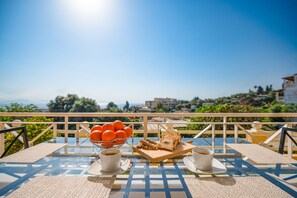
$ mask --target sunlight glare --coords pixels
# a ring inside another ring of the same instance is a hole
[[[68,14],[69,15],[77,22],[86,23],[92,23],[97,22],[104,23],[108,23],[112,14],[111,7],[112,9],[112,1],[110,0],[65,0],[67,8]]]

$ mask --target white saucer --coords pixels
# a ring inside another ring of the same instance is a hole
[[[127,171],[129,168],[131,160],[130,159],[122,158],[121,161],[121,165],[119,170],[112,172],[105,172],[101,170],[101,163],[99,158],[99,160],[95,160],[87,171],[89,174],[96,175],[116,175],[121,174]]]
[[[184,158],[183,157],[183,161],[186,167],[191,171],[195,173],[202,174],[218,174],[227,172],[227,170],[225,166],[218,160],[214,158],[213,157],[212,170],[207,171],[203,171],[195,168],[194,164],[194,160],[192,156],[188,156]]]

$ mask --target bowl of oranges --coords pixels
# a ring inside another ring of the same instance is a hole
[[[106,123],[102,125],[94,125],[91,129],[90,135],[89,138],[92,143],[97,146],[101,148],[107,149],[112,148],[119,148],[125,143],[128,138],[132,136],[133,132],[132,128],[129,126],[125,126],[120,120],[116,120],[116,121],[108,123]]]

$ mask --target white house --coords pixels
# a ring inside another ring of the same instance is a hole
[[[284,100],[286,104],[290,104],[292,103],[297,104],[297,74],[295,74],[292,76],[284,77],[283,89],[284,93]]]

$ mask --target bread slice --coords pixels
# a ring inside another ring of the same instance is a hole
[[[147,141],[149,140],[147,139],[143,140],[140,140],[137,146],[138,150],[139,149],[143,148],[141,149],[152,150],[156,150],[158,149],[157,144],[157,143],[149,139],[151,141]]]
[[[174,139],[170,138],[163,138],[163,140],[162,138],[158,144],[158,148],[167,150],[172,151],[175,149],[174,146]]]
[[[180,143],[180,139],[181,139],[180,135],[175,133],[169,133],[163,136],[165,137],[162,138],[158,144],[158,148],[167,150],[171,151],[175,150],[178,143]]]

